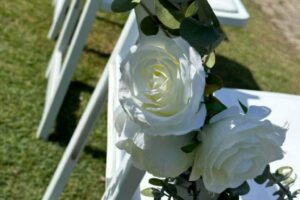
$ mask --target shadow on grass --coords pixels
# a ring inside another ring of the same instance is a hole
[[[259,86],[255,80],[250,70],[245,66],[233,60],[227,58],[221,55],[217,55],[216,60],[216,64],[212,70],[212,72],[218,75],[223,79],[225,88],[226,87],[233,88],[250,89],[255,90],[260,90]]]
[[[124,24],[124,23],[117,22],[101,16],[99,16],[97,14],[96,19],[102,21],[103,21],[112,25],[116,26],[120,28],[123,28]]]
[[[85,93],[93,93],[94,87],[78,81],[73,81],[71,83],[63,103],[60,111],[57,118],[54,132],[49,136],[49,141],[57,143],[61,146],[66,147],[68,144],[78,124],[79,120],[77,113],[79,109],[81,100],[80,99],[80,94],[84,92]],[[94,158],[101,158],[101,159],[106,157],[106,152],[100,149],[92,147],[87,145],[84,149],[84,152],[90,155]]]
[[[110,53],[106,53],[93,48],[91,48],[86,46],[85,45],[84,50],[86,53],[91,53],[96,55],[102,58],[109,58],[111,54]]]

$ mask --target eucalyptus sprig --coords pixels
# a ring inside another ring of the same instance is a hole
[[[132,9],[139,5],[143,8],[148,15],[141,22],[139,26],[145,35],[154,35],[158,33],[158,27],[169,37],[175,37],[180,36],[184,39],[199,52],[202,56],[209,55],[215,50],[224,39],[225,35],[216,16],[207,0],[153,0],[155,12],[151,13],[145,2],[150,0],[114,0],[112,6],[112,10],[116,12],[124,12]]]
[[[291,167],[287,166],[281,167],[274,172],[276,173],[272,173],[270,170],[270,166],[268,165],[265,169],[262,175],[259,176],[254,179],[256,183],[261,184],[266,183],[266,187],[270,187],[274,185],[276,185],[280,188],[272,195],[276,196],[277,195],[279,200],[292,200],[296,198],[299,193],[300,195],[300,190],[293,191],[290,191],[290,186],[296,181],[296,177],[297,176],[293,177],[293,170]]]
[[[178,193],[175,184],[175,179],[171,178],[160,179],[156,178],[151,178],[150,180],[149,178],[149,183],[155,187],[153,187],[147,188],[141,191],[141,194],[145,195],[143,196],[153,197],[154,199],[155,200],[161,200],[161,198],[165,196],[169,199],[178,200],[184,200]]]

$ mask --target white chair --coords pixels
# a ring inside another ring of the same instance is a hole
[[[208,0],[208,1],[214,10],[215,14],[217,15],[219,19],[221,24],[226,25],[233,26],[237,26],[241,27],[246,25],[250,17],[247,11],[244,6],[240,0]]]
[[[76,23],[76,17],[79,13],[79,9],[77,9],[81,0],[72,0],[60,34],[54,49],[45,75],[49,78],[48,82],[46,98],[43,115],[37,133],[37,137],[41,139],[47,139],[50,133],[67,90],[79,60],[82,51],[99,7],[102,8],[107,8],[106,1],[98,0],[86,0],[77,25],[73,35],[73,31]]]
[[[121,55],[125,55],[129,48],[131,46],[135,43],[138,37],[138,30],[135,21],[135,17],[133,13],[131,13],[123,31],[100,80],[78,125],[66,150],[48,187],[43,199],[57,199],[59,196],[70,174],[75,166],[81,152],[92,129],[92,125],[93,125],[99,112],[105,98],[105,94],[107,90],[107,75],[108,77],[107,67],[110,67],[110,73],[114,73],[113,64],[117,54]],[[106,171],[107,183],[115,173],[118,165],[116,164],[122,156],[114,146],[115,136],[111,130],[113,129],[113,125],[109,119],[108,129],[108,155],[107,160],[108,166]],[[59,100],[55,100],[60,104],[56,104],[57,108],[54,108],[54,104],[52,100],[52,115],[49,111],[44,113],[44,120],[40,127],[39,133],[42,138],[47,138],[47,132],[44,131],[51,129],[51,124],[55,118],[66,90],[65,86],[62,88],[58,88],[55,95],[60,94]],[[117,100],[113,98],[114,85],[118,82],[114,76],[110,76],[110,85],[109,102]],[[137,174],[133,177],[141,176],[145,173],[133,168],[127,174]],[[69,79],[64,79],[64,84],[68,84],[72,74],[65,75],[61,74]],[[108,10],[109,0],[108,0],[102,4]],[[109,110],[112,110],[115,103],[109,103]],[[64,71],[61,73],[73,73],[75,66],[70,71]],[[112,113],[109,111],[108,118],[113,120]],[[139,18],[145,13],[141,12],[140,11]],[[126,187],[131,184],[125,184]],[[80,31],[77,27],[76,31]],[[77,51],[77,56],[80,56]],[[54,71],[51,66],[50,69]],[[71,45],[74,42],[73,39]],[[82,48],[82,45],[78,46]],[[82,18],[80,23],[82,23]]]

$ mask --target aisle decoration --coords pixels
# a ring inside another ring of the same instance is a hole
[[[288,167],[279,168],[275,173],[270,172],[269,163],[283,158],[284,153],[281,147],[285,139],[287,127],[280,127],[265,119],[272,111],[266,107],[252,106],[248,108],[240,102],[240,107],[227,107],[212,94],[222,87],[222,79],[210,72],[215,62],[215,50],[226,37],[214,12],[206,0],[114,0],[112,7],[114,12],[124,12],[135,8],[142,9],[147,15],[137,23],[143,35],[135,46],[130,48],[128,55],[117,63],[121,71],[119,94],[120,103],[122,108],[116,110],[115,126],[119,134],[119,139],[116,146],[130,154],[135,166],[150,173],[159,178],[153,178],[148,181],[154,186],[142,191],[144,195],[152,196],[157,200],[167,195],[168,199],[201,199],[201,192],[208,191],[210,199],[231,200],[238,199],[249,192],[250,188],[247,181],[253,179],[260,184],[266,183],[267,186],[278,185],[278,190],[274,195],[281,199],[292,199],[296,197],[299,191],[290,191],[290,185],[295,181],[293,177],[292,168]],[[186,195],[182,197],[178,190],[186,189]]]

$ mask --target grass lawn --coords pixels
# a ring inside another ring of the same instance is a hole
[[[51,1],[30,0],[32,1],[12,0],[14,1],[3,1],[0,8],[0,128],[0,200],[37,200],[41,198],[60,159],[72,133],[85,107],[97,81],[110,54],[126,19],[126,15],[118,14],[99,14],[93,28],[70,87],[62,109],[57,120],[55,129],[48,142],[36,140],[36,131],[43,109],[46,84],[44,73],[54,45],[54,41],[49,41],[46,37],[52,18],[52,10]],[[224,28],[230,41],[223,43],[217,51],[218,55],[217,65],[214,71],[224,77],[226,86],[260,90],[264,90],[300,94],[300,58],[283,37],[256,5],[248,1],[245,3],[251,15],[251,20],[246,28]],[[61,198],[66,200],[99,199],[104,191],[104,186],[106,147],[106,114],[104,111],[87,146]]]

